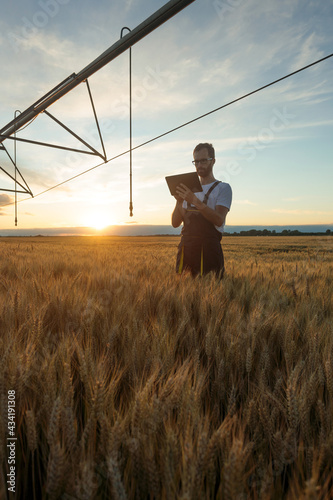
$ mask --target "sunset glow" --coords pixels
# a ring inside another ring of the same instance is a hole
[[[216,152],[215,177],[230,184],[233,192],[232,206],[224,227],[239,225],[278,225],[333,224],[333,214],[331,198],[333,143],[333,57],[258,92],[253,91],[330,55],[333,44],[333,6],[332,2],[275,1],[196,1],[134,45],[132,53],[133,184],[134,219],[138,225],[169,225],[175,201],[168,191],[164,176],[193,171],[192,150],[200,142],[212,142]],[[108,160],[113,159],[104,164],[100,157],[19,142],[17,146],[17,164],[34,196],[19,193],[18,226],[14,227],[14,169],[4,149],[0,149],[0,166],[12,174],[11,179],[0,172],[0,188],[5,186],[9,191],[0,193],[0,230],[19,231],[26,228],[77,228],[90,226],[98,230],[123,222],[132,222],[129,214],[129,54],[128,50],[88,78]],[[53,2],[57,7],[51,14],[44,2],[9,2],[0,19],[0,45],[2,49],[2,64],[10,77],[0,81],[1,129],[11,121],[16,110],[23,112],[69,75],[79,72],[119,40],[121,28],[128,25],[132,30],[165,4],[165,0],[126,2],[85,2],[78,11],[76,2]],[[86,87],[83,83],[50,106],[51,113],[99,152],[102,148]],[[69,148],[86,148],[45,114],[41,114],[17,134],[22,138],[59,144]],[[9,154],[14,157],[13,142],[5,140]]]

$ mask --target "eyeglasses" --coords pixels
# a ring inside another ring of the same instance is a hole
[[[192,164],[196,166],[200,165],[201,163],[203,166],[207,165],[208,161],[210,161],[214,159],[212,158],[206,158],[208,159],[194,160],[193,159]]]

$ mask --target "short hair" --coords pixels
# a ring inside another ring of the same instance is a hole
[[[193,153],[197,152],[205,148],[208,150],[209,157],[216,159],[215,158],[215,151],[213,145],[210,143],[200,143],[194,148]]]

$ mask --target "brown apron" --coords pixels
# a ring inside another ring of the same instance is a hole
[[[222,277],[224,270],[224,261],[221,243],[222,236],[221,232],[216,229],[213,223],[209,222],[199,211],[196,207],[187,204],[184,217],[184,224],[181,235],[181,240],[178,249],[176,267],[176,271],[179,275],[185,270],[189,270],[193,276],[206,274],[211,271]],[[216,181],[211,187],[205,196],[203,203],[207,204],[208,199],[210,194],[220,181]]]

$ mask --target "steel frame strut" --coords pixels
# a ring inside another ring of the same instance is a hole
[[[15,190],[0,188],[0,191],[17,192],[23,193],[26,194],[30,194],[33,198],[33,195],[29,187],[22,174],[17,167],[16,162],[16,157],[13,161],[13,159],[3,144],[0,150],[4,150],[8,157],[10,161],[13,165],[15,169],[15,176],[13,176],[8,172],[0,165],[0,170],[3,172],[14,181],[15,185]],[[24,185],[20,183],[17,179],[17,173],[18,173],[22,180],[24,184]],[[17,191],[16,189],[16,185],[19,185],[22,189],[24,191]]]

